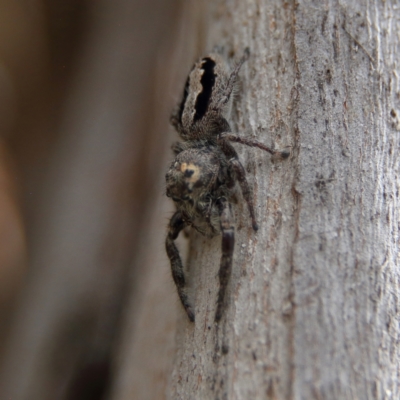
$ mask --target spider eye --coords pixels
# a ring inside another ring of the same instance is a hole
[[[187,178],[189,178],[193,175],[195,171],[192,169],[186,169],[184,172],[184,176]]]
[[[201,171],[199,166],[193,163],[182,163],[180,166],[180,170],[184,177],[188,183],[193,184],[197,181],[198,181],[200,177]]]

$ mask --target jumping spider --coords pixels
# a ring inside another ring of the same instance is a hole
[[[246,179],[246,173],[230,141],[261,149],[286,159],[289,155],[289,151],[275,151],[261,143],[252,139],[232,134],[230,126],[226,119],[230,113],[234,88],[238,73],[242,65],[250,56],[247,48],[243,56],[230,73],[220,55],[213,53],[199,60],[194,66],[187,79],[182,99],[171,117],[171,122],[184,142],[177,142],[173,147],[175,158],[166,175],[166,194],[173,199],[177,210],[171,218],[166,243],[166,251],[171,264],[172,274],[182,304],[191,322],[195,320],[194,309],[188,298],[185,275],[179,252],[174,242],[183,228],[190,226],[209,238],[222,233],[222,253],[219,272],[220,286],[217,301],[215,321],[219,321],[222,316],[225,292],[231,272],[234,243],[234,222],[231,204],[234,197],[234,187],[238,181],[244,199],[247,203],[254,231],[258,230],[250,188]]]

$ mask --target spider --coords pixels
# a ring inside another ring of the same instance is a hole
[[[238,181],[244,199],[247,204],[254,231],[258,229],[250,187],[246,179],[246,173],[231,142],[235,142],[252,147],[257,147],[272,154],[285,158],[289,157],[290,151],[276,151],[253,139],[232,134],[228,121],[236,81],[240,68],[250,55],[248,47],[239,61],[230,72],[219,54],[212,53],[198,61],[194,66],[187,79],[182,99],[171,116],[171,123],[183,141],[172,145],[175,157],[166,175],[166,193],[175,203],[176,211],[171,218],[166,239],[166,251],[170,261],[173,279],[176,285],[179,297],[190,321],[195,321],[194,307],[189,299],[183,265],[175,241],[182,230],[187,227],[191,227],[207,237],[222,236],[222,253],[219,271],[219,288],[215,318],[217,323],[223,315],[225,293],[231,272],[235,237],[234,219],[231,204],[235,198],[235,186]]]

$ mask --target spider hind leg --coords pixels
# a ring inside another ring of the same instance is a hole
[[[222,109],[229,101],[232,93],[234,89],[238,74],[244,62],[249,59],[250,52],[249,48],[246,48],[243,55],[229,76],[227,84],[218,103],[217,109]]]

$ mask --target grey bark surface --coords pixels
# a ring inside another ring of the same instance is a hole
[[[169,399],[399,399],[399,329],[398,266],[399,248],[398,175],[400,91],[398,75],[400,14],[396,1],[242,1],[210,2],[206,48],[224,44],[237,57],[247,45],[251,50],[251,58],[243,67],[232,120],[234,132],[249,135],[277,148],[292,145],[292,157],[286,161],[273,160],[260,150],[235,146],[239,151],[253,189],[260,230],[255,234],[252,230],[248,213],[243,203],[235,207],[236,237],[233,272],[228,290],[225,314],[220,324],[214,324],[221,237],[210,240],[192,233],[187,266],[190,274],[197,321],[191,324],[181,309],[177,330],[177,350],[167,391]]]

